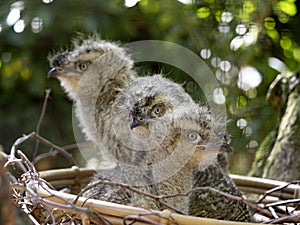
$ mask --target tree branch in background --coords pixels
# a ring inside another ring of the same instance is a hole
[[[41,113],[36,127],[36,134],[39,134],[40,130],[40,127],[42,122],[45,115],[46,110],[48,101],[51,91],[51,89],[46,89],[45,93],[46,93],[45,95],[43,104]],[[36,140],[36,144],[33,156],[34,159],[37,154],[39,145],[39,140]],[[33,162],[34,164],[34,161]]]

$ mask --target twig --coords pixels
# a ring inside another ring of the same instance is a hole
[[[269,210],[272,214],[275,219],[279,218],[274,209],[275,208],[269,207],[268,208]]]
[[[24,136],[17,139],[14,143],[11,148],[10,154],[8,155],[4,154],[6,153],[1,152],[2,156],[7,160],[5,164],[4,163],[4,167],[6,167],[10,164],[17,165],[23,173],[27,172],[26,168],[25,167],[16,157],[16,150],[19,145],[30,138],[30,134],[28,135],[24,135]]]
[[[71,150],[83,147],[89,147],[93,146],[92,142],[87,141],[85,142],[77,143],[64,146],[62,148],[68,151]]]
[[[77,162],[75,160],[71,154],[69,153],[64,149],[56,145],[44,138],[34,132],[32,133],[31,133],[33,138],[37,139],[38,140],[42,143],[49,146],[54,149],[56,150],[66,158],[74,165],[78,166]]]
[[[257,202],[257,204],[261,203],[268,195],[274,192],[279,191],[289,186],[290,185],[295,184],[299,184],[300,182],[300,180],[295,180],[297,181],[293,181],[283,185],[273,188],[265,192],[265,193]]]
[[[38,155],[35,157],[34,162],[35,164],[44,159],[50,157],[54,157],[61,153],[60,152],[59,150],[53,149],[52,151]],[[75,149],[82,147],[88,147],[92,145],[91,142],[85,142],[81,143],[71,144],[66,146],[60,147],[67,151]]]
[[[288,200],[280,201],[272,203],[265,205],[265,208],[279,206],[279,205],[283,205],[295,203],[300,203],[300,199],[290,199]]]
[[[33,172],[35,175],[39,175],[38,174],[35,168],[31,162],[30,161],[25,155],[22,151],[18,150],[17,152],[20,157],[21,157],[21,159],[27,167],[29,171]],[[35,178],[37,178],[36,176]]]
[[[300,216],[298,215],[292,215],[290,216],[285,216],[275,219],[270,220],[268,223],[269,224],[276,224],[291,223],[299,224]]]
[[[56,150],[67,159],[74,165],[79,166],[73,157],[73,156],[64,149],[56,145],[44,138],[34,132],[32,132],[27,135],[24,135],[24,136],[17,139],[13,145],[11,149],[10,154],[5,165],[5,166],[10,163],[11,159],[13,159],[15,163],[16,161],[16,150],[19,145],[26,141],[30,139],[33,139],[38,140],[45,145],[51,147],[51,148]]]
[[[133,224],[138,221],[146,222],[151,224],[158,225],[162,225],[162,223],[157,222],[150,219],[145,216],[148,216],[155,215],[159,217],[164,220],[168,221],[169,223],[167,224],[175,224],[179,225],[177,221],[175,221],[172,217],[168,218],[159,213],[155,212],[151,212],[149,213],[145,213],[137,215],[132,215],[124,217],[124,221],[123,219],[124,224],[127,224],[127,219],[129,223],[132,219],[132,222],[127,225],[129,225]],[[163,224],[165,224],[164,222]]]
[[[122,183],[107,181],[100,180],[96,182],[88,185],[88,186],[83,189],[78,193],[76,198],[73,203],[76,204],[76,203],[81,195],[87,191],[92,188],[100,184],[107,185],[118,186],[122,188],[124,188],[128,190],[136,193],[153,199],[157,201],[162,205],[169,209],[181,214],[185,214],[184,213],[177,209],[162,201],[160,201],[164,198],[167,198],[167,196],[161,196],[155,195],[145,192],[142,191],[129,185]]]
[[[145,217],[142,215],[135,215],[131,216],[133,215],[124,217],[123,223],[126,225],[131,225],[139,221],[142,222],[144,222],[155,225],[164,225],[160,223],[152,220],[149,218]]]
[[[46,89],[46,91],[44,92],[46,92],[43,104],[41,113],[36,127],[36,134],[39,134],[40,130],[40,127],[43,119],[45,115],[46,110],[48,101],[51,91],[51,89]],[[35,148],[33,156],[33,158],[38,154],[37,153],[39,145],[39,139],[38,141],[37,139]],[[33,159],[33,163],[34,163],[34,159]]]

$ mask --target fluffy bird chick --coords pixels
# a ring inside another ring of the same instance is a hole
[[[140,77],[135,79],[131,84],[124,88],[119,90],[120,91],[114,102],[112,113],[113,128],[118,139],[118,145],[116,148],[115,158],[126,163],[139,163],[135,158],[140,158],[145,152],[152,151],[158,147],[167,133],[168,122],[162,118],[163,116],[171,113],[183,104],[193,104],[193,100],[191,98],[184,90],[181,85],[175,83],[170,80],[159,75],[154,75],[152,76]],[[160,118],[159,122],[154,119]]]
[[[210,164],[214,163],[216,157],[219,150],[216,146],[217,142],[211,143],[214,148],[208,149],[204,146],[208,146],[211,135],[205,127],[208,126],[205,115],[201,109],[197,107],[194,110],[193,105],[178,106],[172,113],[167,113],[160,117],[153,117],[151,122],[161,123],[161,119],[168,122],[169,126],[163,139],[159,146],[151,151],[143,152],[142,158],[134,158],[139,161],[138,165],[144,166],[148,166],[149,172],[152,176],[148,176],[146,182],[150,184],[138,187],[139,190],[156,195],[171,195],[188,192],[192,187],[193,178],[192,171],[200,166],[205,167]],[[142,195],[122,190],[116,187],[108,187],[108,185],[98,185],[86,193],[85,196],[113,202],[160,210],[166,207],[159,204],[154,200]],[[164,199],[165,203],[183,212],[188,213],[189,209],[189,197],[183,196],[177,196]],[[100,171],[94,178],[92,183],[100,180],[113,179],[113,177],[108,175],[110,171]],[[151,121],[144,120],[144,123],[140,122],[139,126],[143,126]]]
[[[148,165],[153,165],[152,176],[153,174],[153,184],[142,188],[143,190],[160,195],[172,195],[180,193],[186,193],[192,189],[193,185],[193,170],[204,169],[210,165],[215,165],[218,153],[224,149],[222,138],[217,137],[210,129],[211,125],[208,119],[206,108],[195,105],[187,105],[179,107],[170,115],[166,115],[168,118],[163,119],[171,122],[168,133],[158,149],[147,153],[143,156],[142,161],[146,161]],[[189,213],[189,196],[177,196],[164,199],[164,202],[185,213]],[[139,196],[139,199],[134,199],[134,202],[141,202],[145,205],[154,206],[147,201]],[[160,206],[157,206],[158,209],[164,209]]]
[[[232,195],[241,197],[242,195],[228,174],[228,166],[227,153],[233,152],[230,146],[230,139],[227,134],[222,132],[223,129],[226,124],[225,120],[217,115],[213,116],[206,107],[202,107],[203,114],[206,114],[206,124],[208,122],[207,126],[203,125],[201,127],[206,130],[209,135],[210,133],[210,145],[216,145],[221,148],[214,163],[206,164],[206,167],[199,167],[195,170],[193,170],[193,188],[210,187]],[[252,219],[250,211],[247,205],[241,201],[233,200],[215,192],[208,190],[199,190],[191,194],[189,200],[190,207],[189,208],[189,215],[232,221],[251,221]]]
[[[144,187],[144,190],[153,193],[154,190],[161,195],[167,195],[187,192],[193,188],[204,187],[211,187],[232,195],[239,196],[243,196],[227,173],[227,168],[226,153],[233,151],[229,145],[230,140],[227,134],[222,131],[225,125],[223,119],[214,117],[206,106],[195,105],[178,108],[174,111],[172,115],[160,115],[160,119],[168,122],[168,118],[172,118],[172,123],[166,138],[158,150],[146,153],[145,152],[141,160],[150,164],[154,164],[169,156],[169,160],[164,161],[165,168],[169,167],[169,171],[177,171],[176,174],[166,179],[151,186]],[[212,191],[198,191],[191,194],[190,197],[174,197],[166,200],[167,204],[174,206],[185,212],[187,208],[190,215],[233,221],[251,221],[251,214],[247,205],[240,201],[233,200]],[[146,201],[145,198],[140,198],[135,202],[144,201],[142,205],[154,206],[153,201]],[[180,170],[176,170],[176,161],[179,165],[184,165]],[[146,113],[138,116],[147,118],[150,115]],[[150,110],[139,109],[138,111],[146,112]],[[162,168],[158,167],[156,171],[164,171]],[[152,120],[160,121],[157,118]],[[180,164],[180,160],[185,163]],[[187,161],[187,156],[190,157]]]
[[[133,62],[129,54],[121,47],[114,43],[102,40],[98,36],[94,36],[85,40],[80,41],[75,41],[73,50],[60,52],[49,57],[50,64],[52,68],[47,75],[50,77],[55,77],[59,79],[61,85],[69,97],[74,101],[75,105],[76,116],[79,120],[81,128],[87,139],[96,144],[99,148],[103,149],[108,148],[107,137],[112,136],[111,126],[110,122],[107,123],[111,114],[111,107],[115,98],[118,93],[117,89],[127,86],[135,77],[135,73],[133,70]]]

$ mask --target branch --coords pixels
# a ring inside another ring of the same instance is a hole
[[[295,184],[299,184],[300,182],[300,180],[295,180],[297,181],[293,181],[283,185],[273,188],[265,192],[265,193],[257,202],[258,204],[262,202],[268,195],[274,192],[282,190],[290,185]]]
[[[48,101],[51,91],[51,89],[46,89],[46,93],[44,99],[42,110],[36,127],[36,134],[39,134],[40,130],[40,127],[43,119],[45,115],[46,110]],[[36,156],[38,149],[39,145],[39,141],[37,139],[36,144],[33,156]],[[34,161],[33,162],[34,164]]]

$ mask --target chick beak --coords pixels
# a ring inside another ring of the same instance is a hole
[[[222,144],[220,147],[219,151],[222,152],[229,153],[233,153],[234,151],[232,147],[228,144]]]
[[[47,76],[49,77],[47,78],[53,77],[57,77],[63,75],[63,74],[62,70],[57,69],[57,68],[54,67],[50,69]]]
[[[218,151],[221,152],[229,153],[233,153],[234,152],[232,147],[228,144],[222,144],[218,149]],[[207,148],[208,144],[207,142],[203,143],[202,141],[202,143],[197,145],[198,148],[202,150],[205,150]],[[217,149],[216,147],[213,147],[211,150],[215,149],[216,151]]]
[[[130,115],[130,127],[131,131],[132,129],[141,125],[145,124],[145,121],[143,119],[139,118],[138,118],[135,116],[131,114]]]

